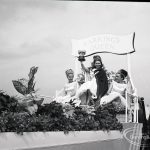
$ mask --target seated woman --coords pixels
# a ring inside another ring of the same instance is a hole
[[[133,89],[130,79],[126,70],[122,69],[120,70],[116,73],[116,74],[114,79],[110,85],[108,91],[106,96],[105,94],[105,96],[101,98],[101,102],[100,103],[101,105],[106,104],[111,102],[117,98],[120,98],[121,102],[122,105],[125,106],[126,106],[125,91],[128,89],[126,88],[130,86],[130,89]],[[129,84],[125,83],[125,78],[128,77],[128,83]]]
[[[94,59],[93,64],[92,62],[92,67],[90,68],[86,68],[81,60],[81,66],[84,71],[90,73],[91,80],[88,81],[80,86],[81,87],[77,90],[76,94],[77,99],[78,98],[88,90],[92,95],[92,96],[95,100],[95,101],[99,103],[101,98],[107,93],[108,87],[108,82],[106,73],[104,69],[103,70],[103,65],[100,57],[100,56],[93,57]],[[99,105],[98,103],[97,105]]]
[[[70,102],[76,106],[79,106],[81,103],[81,106],[84,102],[85,104],[86,98],[86,94],[84,94],[78,98],[74,95],[71,99]],[[85,77],[82,73],[78,73],[80,74],[77,74],[77,77],[75,81],[76,81],[76,86],[75,89],[76,87],[75,92],[81,87],[81,85],[85,83]]]
[[[76,94],[77,85],[75,81],[73,81],[74,75],[74,73],[72,69],[69,69],[65,71],[66,75],[66,76],[68,80],[68,83],[65,84],[64,88],[60,91],[59,92],[54,100],[54,101],[65,104],[66,103],[70,101],[72,97]]]

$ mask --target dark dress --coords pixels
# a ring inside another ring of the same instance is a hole
[[[94,75],[96,72],[95,79],[96,77],[97,89],[97,97],[98,99],[101,98],[107,93],[108,89],[108,81],[106,73],[104,69],[102,68],[98,69],[97,71],[97,68],[94,72]]]

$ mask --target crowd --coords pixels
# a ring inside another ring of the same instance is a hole
[[[110,77],[103,64],[101,57],[98,55],[94,55],[93,58],[93,62],[92,62],[90,67],[86,67],[84,64],[85,59],[84,58],[80,60],[79,60],[81,65],[82,71],[83,72],[78,74],[76,79],[74,79],[74,71],[71,69],[66,70],[66,76],[69,82],[65,84],[64,88],[57,93],[57,95],[54,100],[55,101],[60,102],[58,103],[66,104],[71,102],[75,104],[75,106],[84,105],[92,105],[96,108],[100,106],[100,105],[104,105],[108,103],[112,102],[117,99],[119,99],[122,105],[125,106],[126,104],[126,92],[127,90],[129,94],[133,94],[134,92],[133,86],[132,86],[130,78],[126,70],[122,69],[118,70],[115,74],[116,75]]]

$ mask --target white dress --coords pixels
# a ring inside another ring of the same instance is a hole
[[[68,102],[70,102],[70,101],[75,95],[77,88],[77,82],[73,82],[71,83],[67,83],[61,91],[54,100],[55,101],[59,103],[63,103],[64,104]]]
[[[123,95],[127,87],[127,84],[115,82],[116,81],[112,81],[113,83],[112,93],[113,92],[117,92],[121,94],[122,95]]]
[[[91,71],[90,74],[90,80],[82,84],[79,88],[76,93],[76,97],[78,98],[88,90],[90,90],[91,93],[93,98],[97,98],[97,85],[95,75],[93,71]]]
[[[127,84],[119,83],[118,83],[114,81],[112,81],[112,89],[110,93],[109,94],[102,97],[100,102],[101,106],[102,104],[106,104],[112,102],[115,98],[119,97],[121,101],[121,102],[125,107],[126,103],[126,100],[123,96],[124,93],[127,87]]]

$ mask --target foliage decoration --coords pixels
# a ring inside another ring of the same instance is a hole
[[[29,94],[36,91],[35,90],[34,88],[35,86],[34,78],[36,77],[34,77],[38,69],[39,68],[34,66],[30,68],[30,71],[28,75],[29,77],[29,79],[21,78],[23,79],[14,80],[12,81],[15,88],[20,94],[24,95]]]
[[[23,106],[19,103],[18,102],[17,98],[15,97],[10,97],[9,95],[2,91],[0,91],[0,115],[3,111],[14,112],[21,112],[25,111],[25,107]]]
[[[80,131],[101,130],[122,130],[122,124],[117,121],[116,116],[116,112],[114,108],[113,104],[106,105],[95,110],[93,115],[93,109],[91,114],[88,112],[86,106],[83,110],[83,107],[77,107],[73,108],[72,106],[70,107],[67,106],[65,109],[69,110],[74,109],[71,115],[66,115],[62,104],[54,102],[50,103],[51,104],[40,105],[36,113],[31,115],[30,113],[25,110],[27,109],[19,109],[20,107],[19,103],[15,100],[8,103],[10,103],[10,104],[15,102],[15,105],[9,105],[12,107],[6,106],[4,107],[8,109],[2,109],[0,115],[0,132],[14,132],[22,134],[24,132],[35,132],[39,131],[43,132],[50,131],[64,131],[64,133],[68,133],[70,131]],[[3,96],[7,96],[6,101],[10,101],[11,97],[3,93],[2,97]]]

